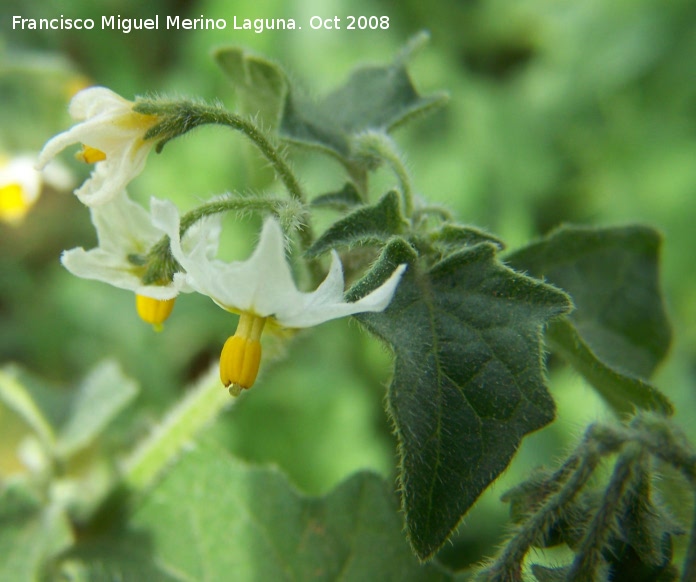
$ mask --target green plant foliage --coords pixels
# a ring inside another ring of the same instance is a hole
[[[39,381],[34,381],[16,369],[0,370],[0,401],[22,419],[40,441],[46,452],[66,460],[95,442],[114,419],[138,394],[136,383],[125,377],[117,363],[107,360],[97,365],[81,383],[77,390],[59,397]]]
[[[524,435],[547,424],[554,418],[554,404],[545,386],[540,335],[546,322],[570,310],[570,301],[562,292],[504,267],[495,257],[495,246],[483,243],[450,256],[425,272],[411,264],[389,308],[383,313],[358,315],[358,320],[392,347],[395,357],[394,377],[388,393],[388,407],[398,434],[401,463],[400,481],[409,537],[420,558],[427,558],[442,545],[481,492],[505,469]]]
[[[476,244],[484,242],[493,244],[497,246],[499,250],[504,249],[505,245],[500,239],[476,227],[447,223],[438,230],[431,233],[431,241],[438,249],[443,258],[465,246],[472,246]]]
[[[420,95],[414,86],[406,68],[406,63],[412,51],[423,41],[420,36],[391,65],[362,67],[355,70],[345,84],[319,100],[310,99],[297,87],[293,86],[288,90],[284,105],[279,135],[290,142],[323,151],[338,158],[349,168],[360,164],[353,154],[352,141],[356,136],[369,130],[390,131],[411,119],[442,106],[447,98],[443,93],[425,97]]]
[[[8,367],[0,371],[0,400],[5,407],[21,418],[46,448],[52,448],[55,444],[55,429],[47,419],[41,405],[41,400],[36,397],[36,393],[31,392],[18,369]]]
[[[88,446],[98,438],[108,424],[134,399],[138,392],[135,382],[125,377],[116,363],[107,361],[95,368],[85,379],[72,399],[70,412],[66,422],[60,428],[56,445],[56,452],[60,457],[67,458]]]
[[[347,211],[358,205],[362,204],[362,199],[356,188],[351,182],[347,182],[341,190],[320,195],[314,198],[310,203],[314,206],[331,208],[340,211]]]
[[[350,247],[358,245],[382,244],[392,236],[404,233],[408,226],[402,214],[399,193],[392,191],[383,196],[375,205],[359,208],[347,216],[337,221],[319,237],[306,253],[307,257],[316,257],[333,248]]]
[[[277,470],[247,466],[214,445],[199,444],[182,456],[143,500],[126,523],[87,541],[64,557],[64,567],[75,568],[75,560],[88,572],[90,579],[101,576],[137,579],[147,575],[147,580],[223,580],[232,577],[241,580],[358,580],[373,579],[415,581],[444,581],[453,579],[448,573],[434,565],[420,565],[403,538],[393,495],[380,478],[370,474],[357,474],[322,499],[302,497]]]
[[[57,506],[46,505],[41,496],[19,483],[3,487],[0,491],[0,556],[0,580],[11,580],[22,581],[37,580],[42,577],[48,558],[72,544],[72,534],[67,515]]]
[[[554,323],[547,334],[552,346],[577,368],[617,412],[630,412],[636,407],[671,414],[673,406],[659,390],[646,381],[666,354],[671,340],[671,328],[666,314],[658,276],[660,236],[648,227],[594,228],[563,227],[542,240],[508,256],[507,261],[513,267],[544,279],[565,290],[571,295],[576,308],[566,320]]]
[[[239,99],[239,107],[243,113],[258,115],[261,122],[270,127],[276,127],[279,123],[284,101],[288,90],[288,82],[285,74],[280,66],[261,56],[252,54],[239,47],[223,47],[214,51],[213,56],[217,63],[232,82]]]
[[[72,582],[91,580],[469,580],[469,572],[487,582],[532,580],[642,582],[696,579],[696,528],[676,503],[654,482],[666,465],[696,492],[696,454],[668,416],[675,407],[650,380],[668,354],[672,333],[660,287],[661,235],[647,226],[552,228],[568,219],[585,220],[604,204],[615,211],[623,189],[648,209],[663,196],[688,217],[693,145],[683,122],[693,93],[680,70],[693,44],[680,4],[666,11],[653,0],[621,6],[593,1],[574,10],[548,10],[544,3],[482,2],[463,8],[448,0],[444,9],[407,2],[398,11],[420,10],[457,23],[457,53],[437,53],[412,77],[411,57],[428,35],[418,35],[388,64],[358,65],[339,86],[316,98],[297,80],[305,71],[317,76],[322,58],[303,44],[323,34],[274,31],[253,36],[294,58],[300,75],[249,49],[222,47],[212,55],[227,79],[196,66],[141,79],[131,90],[149,95],[131,102],[104,88],[84,91],[71,108],[76,123],[46,149],[87,145],[77,176],[93,172],[76,202],[67,192],[40,198],[32,227],[0,224],[1,266],[10,284],[0,288],[2,363],[0,382],[0,579]],[[56,111],[79,76],[69,67],[35,69],[24,87],[20,61],[0,83],[1,117],[9,122],[0,160],[0,217],[34,184],[12,173],[12,161],[29,134],[65,130]],[[593,403],[530,439],[526,436],[550,424],[558,414],[586,387],[552,364],[553,391],[547,386],[546,349],[569,361],[622,419],[615,425],[593,425],[559,469],[528,473],[526,467],[543,461],[567,443],[567,427],[585,423]],[[153,323],[172,306],[152,299],[180,294],[162,335],[135,325],[132,296],[146,286]],[[453,106],[402,134],[409,161],[392,131],[440,107],[448,97],[415,88],[422,75],[459,93]],[[496,514],[485,492],[500,475],[505,480],[513,527],[502,541],[504,509],[479,532],[474,516]],[[382,26],[350,37],[358,49],[364,37],[394,53],[389,36],[406,21],[375,16]],[[666,370],[671,396],[680,406],[694,396],[673,386],[673,377],[690,378],[692,354],[688,342],[677,372]],[[71,252],[62,264],[87,282],[69,278],[56,259],[64,248],[94,246],[94,225],[102,263]],[[172,60],[198,52],[208,30],[172,44]],[[470,223],[480,223],[518,245],[540,232],[552,233],[505,256],[503,239]],[[350,313],[365,335],[329,322],[325,336],[310,329]],[[686,252],[665,262],[670,272],[693,278]],[[330,72],[353,53],[351,42],[331,55]],[[673,304],[692,312],[693,289],[687,287]],[[73,226],[62,216],[84,218],[84,230],[50,237]],[[258,467],[272,461],[314,496],[296,490],[280,469]],[[672,28],[674,48],[651,40]],[[92,226],[84,206],[103,202]],[[665,104],[642,118],[649,98]],[[232,81],[236,111],[224,101]],[[241,166],[262,159],[269,171]],[[118,78],[129,67],[103,66]],[[221,0],[211,0],[205,11],[223,10]],[[149,213],[136,206],[152,194]],[[109,353],[139,380],[128,379]],[[239,155],[240,143],[261,156]],[[467,514],[472,523],[454,533]]]
[[[522,564],[530,547],[544,548],[563,543],[571,549],[574,555],[572,564],[551,568],[534,564],[531,569],[539,582],[558,580],[568,582],[588,580],[637,581],[668,581],[678,579],[679,573],[673,562],[673,538],[685,533],[653,494],[651,482],[655,468],[652,458],[661,459],[685,475],[693,489],[692,473],[694,466],[693,451],[679,432],[660,418],[637,416],[628,425],[619,427],[594,425],[589,428],[582,442],[556,472],[541,471],[505,494],[502,499],[510,503],[511,516],[518,526],[511,538],[493,562],[479,572],[477,579],[489,582],[521,579]],[[591,480],[601,460],[617,453],[612,474],[604,485],[593,485]],[[685,570],[683,580],[689,580],[690,572]]]

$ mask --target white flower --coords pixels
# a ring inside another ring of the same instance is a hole
[[[183,279],[159,284],[145,285],[142,280],[146,267],[138,261],[138,257],[144,258],[151,248],[163,238],[165,233],[154,225],[150,214],[138,204],[131,200],[125,191],[121,192],[109,202],[90,209],[92,220],[97,232],[99,246],[86,252],[82,247],[65,251],[61,258],[63,265],[73,274],[79,277],[105,282],[119,288],[135,292],[138,313],[144,320],[158,327],[170,313],[175,299],[179,292],[190,292]],[[212,257],[216,252],[221,229],[218,217],[211,217],[190,228],[184,239],[185,247],[189,239],[206,246],[205,251]],[[206,232],[199,232],[204,227]]]
[[[332,260],[328,275],[315,291],[309,293],[298,291],[285,255],[283,231],[277,221],[271,218],[265,221],[257,247],[247,261],[229,263],[210,258],[203,239],[191,244],[191,250],[183,250],[179,237],[179,217],[175,205],[154,199],[151,203],[153,223],[170,236],[172,254],[186,271],[185,275],[177,274],[174,279],[183,278],[191,288],[210,297],[223,309],[241,314],[236,334],[227,341],[221,355],[220,369],[221,379],[226,386],[232,384],[236,390],[252,386],[258,371],[261,353],[259,338],[268,319],[283,328],[304,328],[356,313],[383,311],[390,302],[407,265],[400,265],[383,285],[358,301],[351,303],[344,301],[344,282],[341,262],[336,252],[332,250]]]
[[[95,163],[96,167],[92,175],[75,193],[84,204],[91,206],[102,204],[116,196],[142,171],[148,154],[154,144],[152,140],[143,140],[145,134],[160,118],[154,115],[144,115],[133,111],[133,103],[102,87],[92,87],[77,93],[70,103],[69,111],[71,116],[81,122],[64,132],[57,135],[47,142],[39,156],[38,167],[42,168],[54,157],[68,146],[78,143],[83,144],[83,150],[77,157],[87,163]]]
[[[72,178],[67,170],[63,166],[55,165],[43,176],[35,169],[36,157],[30,154],[24,154],[10,158],[0,157],[0,220],[13,224],[18,224],[36,202],[41,192],[44,182],[59,189],[68,189],[72,184]]]

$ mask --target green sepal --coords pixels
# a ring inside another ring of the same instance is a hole
[[[402,214],[400,196],[396,191],[390,191],[381,198],[375,205],[362,207],[336,222],[323,233],[305,253],[308,258],[317,257],[330,250],[340,247],[349,247],[368,244],[381,244],[392,236],[400,234],[406,230],[408,225]]]
[[[555,407],[545,385],[541,329],[550,319],[567,313],[572,307],[569,297],[554,287],[512,271],[496,260],[496,245],[483,243],[454,253],[425,272],[415,263],[410,264],[388,308],[383,313],[366,313],[355,316],[365,327],[390,345],[395,356],[394,376],[388,392],[388,408],[399,442],[401,492],[409,539],[419,558],[428,559],[446,541],[475,500],[508,465],[523,436],[548,424],[554,417]]]
[[[436,94],[425,97],[420,95],[415,88],[407,71],[406,62],[412,53],[422,42],[424,36],[419,36],[391,64],[356,68],[344,85],[318,101],[310,99],[294,86],[290,86],[285,101],[280,128],[281,137],[299,145],[319,149],[336,157],[349,167],[360,165],[352,150],[352,137],[369,130],[390,131],[410,120],[442,106],[447,100],[446,94]]]
[[[661,238],[655,230],[641,226],[609,228],[562,227],[541,240],[513,253],[506,260],[511,266],[546,280],[569,292],[577,309],[565,320],[550,325],[547,336],[551,347],[569,361],[597,390],[618,413],[633,412],[635,407],[671,414],[674,409],[667,398],[647,380],[667,353],[671,339],[671,329],[665,310],[659,283],[659,253]]]
[[[288,82],[286,74],[279,65],[264,57],[249,52],[239,47],[220,47],[213,52],[214,59],[219,66],[232,82],[239,99],[239,105],[242,113],[258,117],[264,127],[276,128],[279,123],[284,101],[288,90]]]
[[[357,206],[361,205],[363,201],[358,191],[353,183],[347,182],[341,190],[320,195],[316,197],[311,201],[311,205],[317,207],[324,207],[334,209],[340,211],[347,211],[352,209]]]

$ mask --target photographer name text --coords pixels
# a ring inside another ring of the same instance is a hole
[[[221,30],[228,29],[261,33],[268,31],[302,30],[302,26],[293,18],[241,18],[235,15],[231,19],[219,18],[207,18],[202,15],[198,18],[183,18],[178,15],[174,16],[169,15],[165,16],[155,15],[150,18],[123,18],[119,15],[102,16],[96,19],[88,18],[70,18],[62,16],[54,18],[26,18],[16,14],[12,19],[12,30],[108,30],[119,31],[125,34],[140,30]],[[343,17],[335,16],[328,17],[316,15],[307,20],[306,26],[312,30],[385,30],[389,28],[389,16],[348,15]]]

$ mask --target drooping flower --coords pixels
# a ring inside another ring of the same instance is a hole
[[[62,166],[54,165],[43,175],[35,169],[36,158],[28,153],[10,158],[0,155],[0,220],[16,225],[20,223],[37,200],[41,192],[44,182],[60,189],[66,189],[72,186],[72,178],[67,170]]]
[[[105,204],[90,208],[91,216],[98,235],[98,247],[87,251],[81,248],[65,251],[61,258],[63,265],[73,274],[80,277],[105,282],[119,288],[136,292],[136,309],[142,319],[160,329],[162,323],[170,314],[178,292],[190,292],[183,279],[157,281],[151,284],[145,284],[142,279],[147,269],[146,261],[148,253],[166,234],[154,225],[150,214],[141,206],[130,199],[125,191],[121,191],[115,198]],[[184,238],[184,246],[187,247],[189,239],[205,246],[204,252],[213,257],[216,252],[220,234],[220,220],[214,216],[192,226]],[[205,232],[197,232],[204,228]]]
[[[247,260],[228,263],[210,257],[202,238],[188,250],[182,247],[179,237],[180,220],[175,206],[169,202],[153,200],[151,206],[154,224],[169,235],[173,255],[187,273],[175,275],[175,280],[182,278],[192,289],[208,296],[224,310],[241,314],[236,333],[228,339],[221,353],[220,376],[224,386],[231,386],[230,393],[237,395],[242,388],[249,388],[255,381],[259,368],[261,356],[260,336],[267,323],[284,328],[304,328],[356,313],[382,311],[388,306],[407,265],[400,265],[383,285],[356,302],[345,302],[344,297],[344,282],[341,262],[336,252],[332,251],[332,260],[328,275],[315,291],[307,293],[297,290],[285,255],[284,236],[279,223],[273,218],[266,218],[257,247]]]
[[[79,92],[73,98],[69,107],[69,114],[80,122],[68,130],[55,136],[47,142],[39,156],[38,167],[42,168],[61,151],[73,144],[83,144],[83,150],[77,154],[78,159],[96,166],[91,176],[75,193],[84,204],[93,206],[105,203],[120,193],[142,171],[148,154],[155,142],[144,139],[145,133],[161,119],[157,116],[133,112],[134,103],[103,87],[92,87]]]

